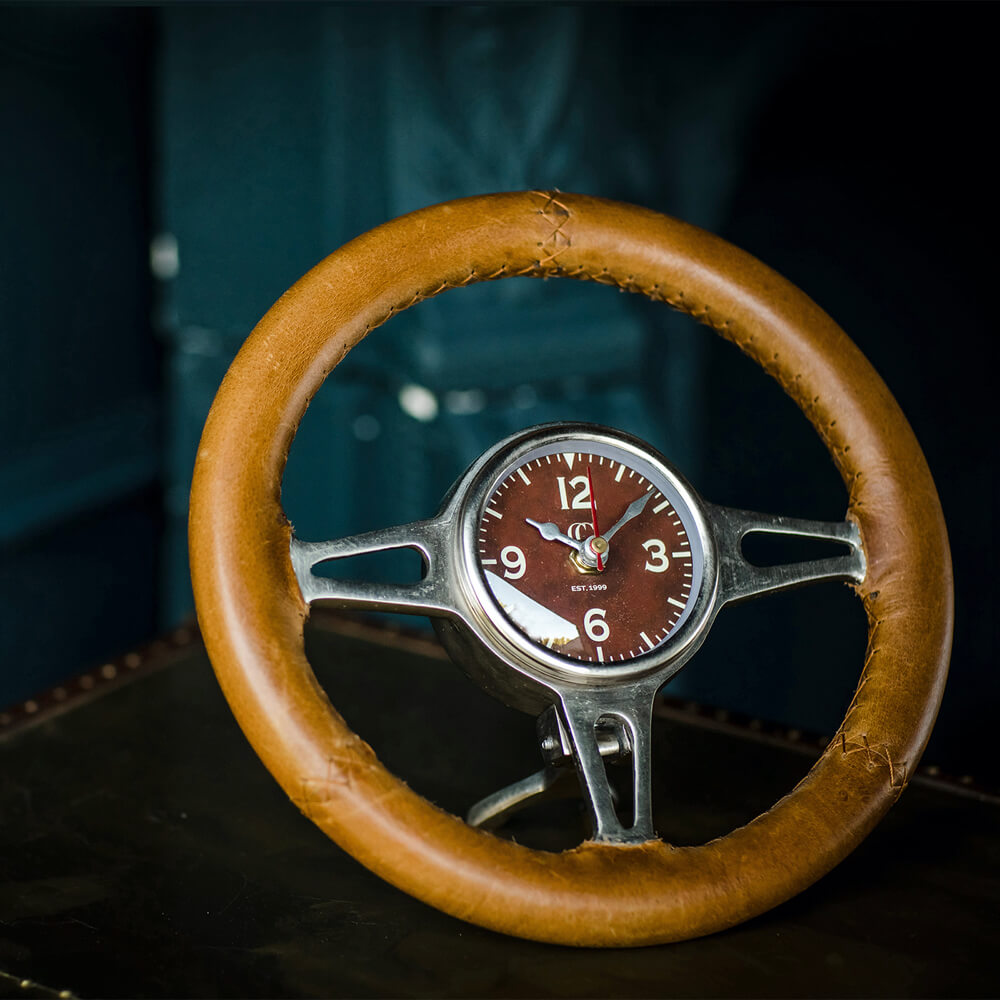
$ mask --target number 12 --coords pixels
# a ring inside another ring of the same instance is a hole
[[[577,476],[570,480],[569,486],[578,490],[572,501],[572,509],[590,509],[590,490],[587,478],[583,476]],[[565,476],[558,476],[557,480],[561,503],[561,509],[566,510],[571,509],[567,494]]]

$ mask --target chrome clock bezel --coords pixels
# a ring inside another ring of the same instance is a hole
[[[483,456],[458,488],[459,585],[470,613],[467,622],[481,641],[515,671],[557,692],[565,686],[593,688],[642,680],[662,685],[684,665],[702,642],[714,616],[718,588],[719,564],[716,543],[703,501],[680,472],[660,454],[633,436],[599,425],[583,423],[552,423],[529,428],[507,438]],[[502,481],[531,457],[560,450],[558,445],[574,442],[585,446],[572,448],[599,455],[610,450],[624,454],[636,471],[653,473],[649,477],[676,508],[692,547],[692,596],[668,637],[651,650],[624,662],[592,664],[563,656],[531,640],[504,613],[485,578],[478,551],[478,532],[486,503]]]

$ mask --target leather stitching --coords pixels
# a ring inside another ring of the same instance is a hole
[[[876,645],[877,635],[880,628],[884,623],[884,619],[878,619],[874,617],[870,599],[863,599],[863,604],[868,614],[870,625],[866,654],[859,682],[841,725],[841,731],[846,730],[848,721],[853,713],[859,706],[859,697],[862,690],[870,679],[869,668],[871,661],[880,650],[880,646]],[[880,592],[876,591],[874,597]]]
[[[569,221],[571,213],[568,207],[557,198],[558,191],[547,192],[539,191],[531,191],[532,195],[541,199],[545,204],[536,212],[554,227],[549,236],[537,245],[547,252],[547,256],[540,255],[540,259],[536,262],[539,267],[546,267],[556,260],[558,256],[572,245],[570,236],[562,231],[565,224]]]
[[[364,742],[357,738],[355,747],[364,755],[359,758],[351,748],[345,748],[345,753],[328,756],[326,774],[306,776],[300,779],[301,796],[288,796],[307,818],[313,819],[326,808],[335,788],[348,789],[352,787],[356,774],[371,769],[374,762],[374,754]]]
[[[888,745],[884,744],[880,747],[872,746],[866,734],[848,737],[847,733],[840,733],[840,745],[842,754],[846,757],[856,753],[865,753],[868,767],[887,767],[889,771],[890,786],[901,790],[906,785],[908,765],[906,761],[893,761]]]

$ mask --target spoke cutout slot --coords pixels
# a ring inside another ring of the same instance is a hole
[[[611,792],[611,803],[620,825],[625,830],[633,829],[635,822],[635,799],[633,757],[633,739],[630,726],[625,720],[613,715],[603,715],[594,724],[594,736],[604,764],[606,779]]]
[[[813,561],[848,554],[852,547],[848,541],[820,538],[816,536],[763,530],[751,530],[744,535],[741,541],[741,552],[746,561],[755,567],[762,568]]]
[[[341,580],[363,580],[399,584],[417,583],[426,576],[427,564],[420,552],[412,548],[397,548],[351,555],[337,556],[314,564],[311,571],[316,577]]]

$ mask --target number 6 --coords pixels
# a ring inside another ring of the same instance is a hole
[[[604,619],[606,613],[606,609],[594,608],[588,611],[584,618],[584,626],[586,633],[590,639],[596,642],[603,642],[610,636],[610,629]]]

